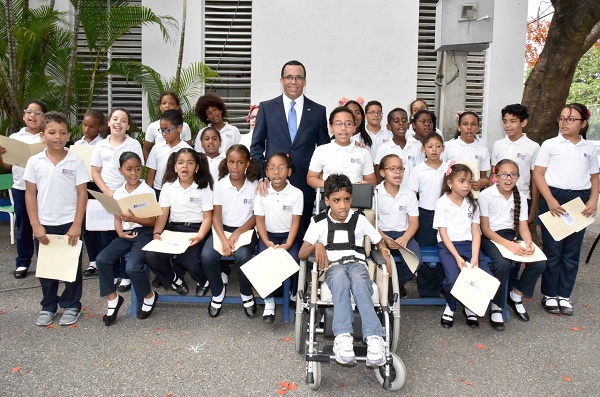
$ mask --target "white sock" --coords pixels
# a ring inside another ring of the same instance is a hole
[[[119,281],[119,278],[114,278],[114,282],[115,286]]]
[[[473,312],[472,311],[465,307],[465,312],[467,317],[469,317],[473,316],[477,317],[477,315]]]
[[[177,287],[181,286],[183,282],[183,280],[179,278],[175,275],[172,284],[172,289],[177,289]]]
[[[93,268],[97,268],[96,261],[91,261],[89,265],[89,267]]]
[[[518,313],[522,313],[520,314],[526,313],[526,310],[522,302],[522,296],[518,295],[512,291],[510,293],[510,297],[515,303],[515,307]]]
[[[120,285],[122,286],[126,286],[131,284],[131,280],[129,279],[127,279],[123,278],[122,280],[121,278],[121,281]]]
[[[217,309],[221,307],[225,294],[225,287],[223,287],[222,292],[217,296],[213,296],[210,303],[212,307],[217,308]]]
[[[107,300],[107,314],[108,316],[112,316],[118,303],[119,298],[118,295],[117,296],[115,299],[111,300]]]
[[[443,315],[450,315],[448,316],[453,317],[454,313],[455,312],[451,310],[448,304],[446,304],[445,311],[444,309]]]
[[[510,297],[513,301],[518,303],[521,302],[522,298],[522,295],[519,295],[514,292],[514,290],[512,291],[510,291]]]
[[[248,295],[240,294],[241,296],[242,301],[249,301],[244,303],[243,302],[244,307],[250,307],[254,305],[254,300],[252,295]]]
[[[204,285],[205,288],[209,286],[209,282],[207,280]]]
[[[156,298],[156,294],[155,296],[154,292],[151,298],[144,298],[142,307],[142,311],[146,311],[147,312],[151,310],[153,305]]]
[[[264,300],[265,306],[263,316],[272,315],[276,314],[275,313],[275,302],[274,298],[270,297],[272,298],[265,298]]]
[[[21,271],[29,269],[26,267],[20,266],[22,267],[18,267],[17,266],[16,271]]]
[[[499,313],[495,313],[492,311],[497,310],[502,310],[501,308],[492,302],[491,307],[492,312],[491,315],[491,320],[495,322],[504,322],[503,317],[501,312]]]
[[[558,300],[560,301],[560,305],[563,307],[572,308],[572,306],[570,302],[570,298],[567,298],[558,296]]]

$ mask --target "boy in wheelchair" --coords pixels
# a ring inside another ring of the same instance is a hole
[[[366,366],[379,367],[386,363],[383,327],[375,311],[372,299],[373,290],[366,263],[365,252],[361,245],[367,235],[384,255],[388,271],[391,275],[391,261],[388,250],[380,235],[366,218],[351,210],[352,198],[352,185],[347,175],[331,174],[325,182],[325,204],[329,207],[329,211],[315,216],[312,220],[304,237],[304,242],[298,255],[302,260],[314,253],[320,271],[327,270],[326,283],[331,291],[335,308],[332,327],[335,340],[333,349],[336,361],[343,365],[355,365],[356,361],[353,344],[353,314],[350,293],[351,291],[361,318],[363,337],[367,344]]]

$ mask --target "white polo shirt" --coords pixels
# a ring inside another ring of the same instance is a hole
[[[539,144],[533,141],[524,134],[516,141],[512,141],[506,137],[495,142],[492,149],[491,161],[494,166],[502,159],[509,159],[516,162],[519,170],[520,176],[517,182],[517,186],[523,199],[531,199],[530,191],[531,181],[531,171],[535,166],[535,161],[540,148]]]
[[[206,156],[209,166],[209,170],[215,184],[218,180],[219,169],[218,171],[218,169],[220,164],[223,159],[225,159],[225,155],[221,153],[219,153],[219,155],[212,159],[210,157]]]
[[[547,140],[542,144],[535,163],[536,166],[546,167],[545,178],[548,186],[562,189],[573,190],[581,190],[590,189],[591,186],[590,175],[599,173],[599,167],[596,149],[594,145],[582,138],[576,145],[572,143],[559,134],[558,136]]]
[[[478,197],[478,201],[480,212],[480,216],[484,216],[489,218],[490,230],[497,231],[507,229],[514,229],[514,197],[512,193],[508,200],[503,197],[496,185],[482,191]],[[528,208],[526,202],[521,201],[519,220],[524,221],[528,220]]]
[[[130,193],[126,190],[125,185],[126,187],[127,181],[120,187],[115,190],[113,196],[115,200],[125,197],[133,196],[146,193],[150,193],[154,195],[155,193],[153,189],[144,182],[146,181],[141,180],[141,183],[135,190]],[[137,228],[144,226],[135,222],[131,226],[129,222],[122,222],[122,228],[125,232],[125,230],[129,230]]]
[[[20,131],[12,134],[8,137],[25,143],[30,144],[42,142],[41,138],[40,133],[32,134],[26,131],[26,127],[22,127]],[[13,189],[24,190],[26,189],[25,179],[24,181],[23,177],[25,169],[26,168],[15,165],[12,166],[13,182]]]
[[[226,122],[223,128],[219,131],[221,139],[221,144],[219,150],[220,153],[225,153],[232,145],[240,143],[241,135],[238,128]],[[194,148],[197,152],[204,153],[204,149],[202,146],[201,140],[202,132],[205,128],[198,133],[194,142]],[[211,127],[212,125],[210,122],[206,127]]]
[[[264,197],[258,194],[255,195],[254,212],[255,216],[264,216],[266,229],[270,233],[288,233],[291,227],[293,215],[302,215],[304,206],[304,197],[302,191],[288,183],[282,191],[278,192],[271,188],[269,189],[268,194]]]
[[[144,165],[144,159],[140,143],[136,140],[126,135],[125,141],[117,147],[113,147],[110,143],[110,135],[95,145],[90,164],[92,166],[101,167],[101,177],[108,188],[114,191],[123,184],[125,180],[119,171],[119,158],[122,153],[129,151],[137,153]]]
[[[472,232],[471,228],[473,223],[480,224],[479,213],[479,209],[474,211],[467,197],[464,198],[461,206],[458,206],[451,201],[446,194],[440,197],[436,203],[435,212],[433,222],[433,228],[436,229],[443,227],[447,228],[447,234],[452,242],[465,241],[472,241]],[[437,237],[438,242],[442,241],[438,230]]]
[[[395,197],[388,193],[384,186],[384,182],[381,182],[376,188],[378,199],[377,206],[378,226],[383,231],[393,231],[402,232],[407,230],[408,226],[408,216],[419,216],[416,194],[407,188],[401,187],[399,191]]]
[[[99,135],[98,135],[90,142],[86,141],[84,137],[73,143],[73,145],[94,145],[103,140],[103,138]]]
[[[370,152],[371,158],[375,158],[377,151],[379,147],[393,138],[393,133],[385,128],[381,128],[379,132],[375,134],[367,130],[367,132],[370,137],[372,141],[372,144],[370,148]]]
[[[170,208],[170,213],[169,222],[180,222],[201,223],[203,220],[203,212],[213,210],[213,192],[208,186],[202,189],[198,189],[198,185],[194,182],[186,189],[181,186],[179,178],[172,183],[168,182],[163,185],[159,200],[159,205],[163,208]]]
[[[354,244],[363,248],[364,240],[364,236],[368,236],[371,240],[373,244],[377,244],[381,240],[381,236],[378,232],[369,222],[366,217],[362,215],[358,217],[355,233],[355,240]],[[304,236],[304,240],[310,244],[315,245],[318,241],[327,246],[328,226],[328,222],[326,218],[316,223],[313,217]],[[327,256],[329,261],[334,261],[346,256],[354,255],[365,260],[365,256],[352,250],[327,250]],[[342,243],[347,242],[347,232],[343,231],[335,231],[333,243]],[[349,220],[354,212],[353,210],[349,210],[348,216],[344,222],[345,224]],[[328,217],[335,223],[341,223],[330,217],[331,210],[328,210]]]
[[[487,171],[491,169],[489,154],[486,141],[481,138],[477,137],[473,143],[468,144],[459,137],[445,143],[445,148],[441,155],[441,159],[448,162],[453,160],[457,162],[472,161],[476,161],[480,172]]]
[[[333,142],[324,145],[318,146],[315,150],[309,164],[309,170],[319,173],[323,172],[322,180],[326,180],[330,174],[338,173],[346,175],[350,179],[351,183],[357,183],[362,180],[364,175],[374,174],[373,163],[368,149],[356,145],[353,142],[346,146],[340,146],[334,140]]]
[[[245,146],[250,150],[251,145],[252,141],[253,134],[253,130],[250,130],[248,133],[242,134],[240,139],[239,144],[241,144]]]
[[[418,206],[427,210],[434,211],[436,203],[441,194],[443,179],[448,168],[448,163],[443,161],[438,169],[434,169],[424,162],[421,162],[413,168],[407,187],[419,195]]]
[[[422,145],[420,142],[413,139],[412,141],[407,140],[404,150],[391,139],[379,147],[374,162],[375,164],[379,165],[383,157],[389,154],[396,154],[402,161],[403,166],[405,169],[401,186],[407,187],[412,170],[415,166],[415,165],[424,160],[424,155],[421,149]]]
[[[166,169],[167,164],[170,154],[178,151],[183,148],[192,148],[183,140],[173,147],[171,147],[164,141],[161,143],[156,143],[152,148],[150,152],[146,163],[147,167],[155,170],[156,171],[153,185],[154,189],[160,190],[162,186],[162,182]]]
[[[161,132],[159,131],[160,125],[160,120],[150,123],[147,128],[145,135],[145,141],[152,142],[156,143],[156,144],[165,142]],[[190,126],[184,121],[182,130],[180,134],[182,141],[191,141],[192,138]]]
[[[229,175],[215,183],[214,196],[214,205],[218,205],[222,206],[222,221],[223,225],[236,228],[241,226],[249,220],[254,214],[254,203],[255,193],[258,181],[251,182],[247,179],[239,191],[231,183]]]
[[[37,199],[38,215],[41,225],[56,226],[74,222],[77,204],[77,185],[87,184],[89,177],[86,166],[83,160],[74,154],[68,151],[66,157],[55,166],[46,154],[46,148],[44,151],[33,156],[28,160],[23,177],[25,181],[35,184],[37,189]]]

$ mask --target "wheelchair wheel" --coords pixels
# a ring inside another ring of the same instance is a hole
[[[394,264],[392,271],[392,291],[397,294],[397,299],[392,306],[394,310],[392,318],[392,331],[390,347],[390,352],[395,353],[399,344],[400,328],[400,295],[400,290],[396,268]]]
[[[304,309],[297,310],[295,314],[295,347],[297,353],[302,354],[304,350],[306,335],[306,320],[307,316]]]
[[[403,385],[405,381],[406,374],[406,370],[404,364],[400,358],[395,353],[391,353],[392,359],[392,363],[389,367],[390,373],[389,382],[386,382],[385,377],[385,370],[386,366],[379,367],[374,369],[375,376],[382,387],[383,387],[389,390],[396,390],[400,389]]]
[[[309,363],[307,363],[307,383],[310,388],[314,390],[318,389],[320,387],[321,381],[321,363],[319,362],[312,362],[312,380],[309,372]]]

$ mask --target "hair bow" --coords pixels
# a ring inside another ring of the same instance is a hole
[[[447,176],[449,176],[452,172],[452,167],[456,162],[455,160],[451,160],[449,163],[447,170],[445,174]]]
[[[345,97],[341,97],[338,101],[339,106],[344,106],[351,100]],[[364,106],[364,98],[360,96],[353,100],[358,103],[360,106]]]
[[[249,112],[246,118],[247,123],[248,122],[250,121],[250,117],[252,112],[256,107],[257,109],[259,105],[254,104],[256,105],[251,105]]]

